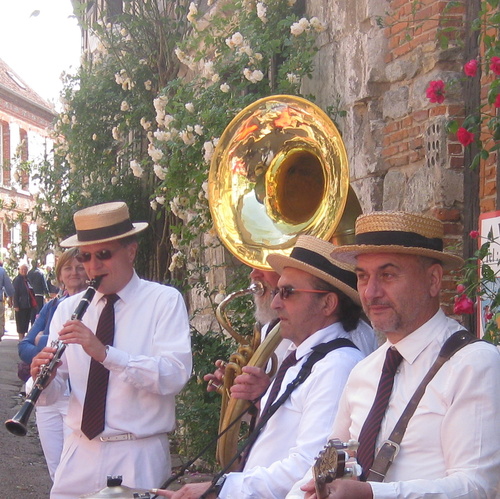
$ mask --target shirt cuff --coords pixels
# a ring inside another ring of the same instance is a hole
[[[112,346],[108,346],[107,353],[106,357],[101,364],[109,370],[122,370],[127,366],[129,358],[129,354],[118,349]]]

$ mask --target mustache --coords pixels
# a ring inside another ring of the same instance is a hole
[[[366,302],[365,305],[367,307],[380,306],[393,308],[393,306],[391,302],[386,301],[379,299],[373,299],[373,300]]]
[[[272,292],[274,288],[267,283],[267,282],[256,279],[254,279],[250,282],[253,283],[259,283],[263,286],[264,290],[264,295],[265,295]]]

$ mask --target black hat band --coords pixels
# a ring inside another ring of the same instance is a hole
[[[290,257],[303,263],[310,265],[323,272],[337,279],[350,287],[356,291],[357,287],[357,280],[355,274],[349,271],[343,269],[333,264],[326,258],[313,251],[299,247],[294,247],[290,255]]]
[[[378,231],[376,232],[367,232],[359,234],[355,236],[356,245],[381,245],[385,246],[395,245],[407,247],[419,248],[433,250],[443,252],[443,240],[440,238],[429,238],[413,232],[393,231]]]
[[[128,219],[121,222],[106,227],[86,230],[77,230],[78,241],[82,242],[99,240],[114,237],[125,234],[130,231],[134,229],[134,227],[130,219]]]

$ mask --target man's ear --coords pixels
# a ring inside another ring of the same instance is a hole
[[[127,248],[128,256],[129,259],[132,264],[134,263],[137,254],[138,248],[138,244],[136,241],[132,241],[134,242],[129,243],[126,248]]]
[[[443,272],[443,268],[441,264],[436,263],[432,265],[427,269],[429,280],[429,291],[432,297],[438,296],[440,292],[442,284]]]
[[[324,307],[323,309],[325,313],[325,316],[329,316],[332,315],[337,312],[337,309],[339,305],[339,301],[337,293],[331,292],[327,293],[329,294],[325,294]]]

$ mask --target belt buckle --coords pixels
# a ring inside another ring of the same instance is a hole
[[[134,435],[130,433],[126,433],[124,434],[115,435],[107,436],[103,436],[99,437],[100,441],[104,442],[127,441],[136,439]]]
[[[394,453],[393,453],[391,461],[395,460],[394,459],[398,454],[400,450],[400,445],[397,443],[390,440],[386,440],[382,443],[381,447],[385,446],[386,445],[390,447],[394,448]]]

